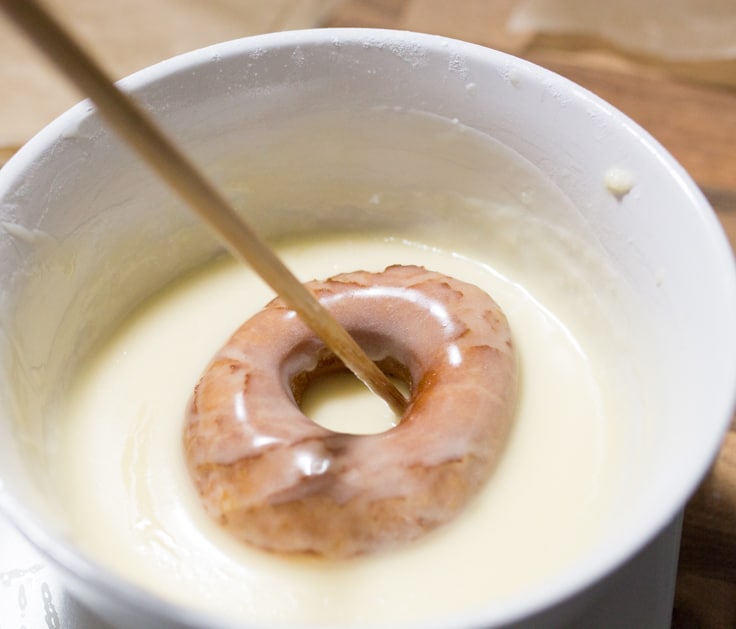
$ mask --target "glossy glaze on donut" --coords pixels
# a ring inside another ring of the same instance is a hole
[[[478,287],[416,266],[391,266],[381,273],[357,271],[307,285],[384,370],[407,381],[410,387],[410,403],[398,426],[380,434],[356,435],[333,432],[314,423],[299,410],[299,398],[312,379],[342,366],[305,325],[277,298],[240,327],[207,367],[192,397],[183,433],[187,465],[207,512],[239,539],[267,550],[284,553],[307,553],[337,558],[378,551],[416,538],[453,518],[488,479],[502,452],[513,418],[517,384],[517,370],[509,326],[499,306]]]

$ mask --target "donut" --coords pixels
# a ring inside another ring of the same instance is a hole
[[[332,431],[313,422],[299,409],[300,399],[310,383],[320,376],[345,367],[278,297],[243,324],[211,361],[194,390],[186,413],[183,437],[185,460],[205,510],[237,539],[270,552],[340,558],[373,553],[414,540],[455,517],[486,482],[500,458],[513,421],[517,384],[517,366],[508,322],[498,305],[478,287],[421,267],[395,265],[377,273],[357,271],[306,284],[385,373],[406,381],[410,393],[407,409],[396,426],[379,434],[349,434]]]

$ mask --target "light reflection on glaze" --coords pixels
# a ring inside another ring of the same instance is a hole
[[[245,400],[245,396],[244,391],[239,391],[234,394],[233,399],[233,408],[234,416],[236,420],[242,423],[246,422],[248,417],[247,406]]]
[[[314,476],[326,473],[330,467],[330,463],[329,459],[323,458],[317,458],[308,452],[303,451],[297,453],[294,459],[296,465],[305,476]]]
[[[450,343],[447,348],[447,355],[449,364],[455,367],[462,365],[462,353],[460,349],[456,343]]]
[[[320,299],[321,303],[326,307],[334,306],[338,302],[343,300],[366,299],[392,299],[403,300],[421,308],[433,316],[441,326],[447,330],[448,337],[454,334],[456,330],[453,320],[444,303],[430,297],[425,293],[416,289],[382,285],[357,288],[339,293]]]

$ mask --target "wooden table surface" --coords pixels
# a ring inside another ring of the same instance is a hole
[[[679,65],[628,56],[600,42],[580,37],[540,36],[525,38],[510,36],[502,31],[510,0],[460,0],[453,2],[438,0],[348,0],[331,15],[327,25],[401,28],[449,36],[505,50],[559,73],[588,88],[621,110],[643,126],[669,150],[690,173],[713,205],[732,245],[736,250],[736,63],[710,64],[701,68],[696,64]],[[736,628],[736,416],[715,465],[686,508],[672,627],[680,628]]]
[[[445,35],[505,50],[555,71],[592,90],[634,119],[658,139],[688,170],[713,205],[732,245],[736,249],[736,62],[711,65],[679,65],[628,56],[599,41],[588,38],[539,35],[524,37],[507,33],[503,25],[514,0],[342,0],[323,22],[323,26],[357,26],[407,29]],[[716,627],[736,627],[736,417],[712,470],[686,508],[673,621],[675,628]],[[0,147],[0,166],[15,149]]]

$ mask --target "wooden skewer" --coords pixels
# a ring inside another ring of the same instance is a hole
[[[118,89],[100,67],[47,11],[34,0],[0,0],[0,7],[77,87],[93,101],[108,124],[139,153],[148,164],[212,228],[231,252],[248,263],[262,278],[302,319],[367,387],[386,401],[394,412],[401,416],[406,408],[406,399],[391,381],[364,352],[350,335],[288,269],[268,245],[236,213],[230,204],[129,96]]]

